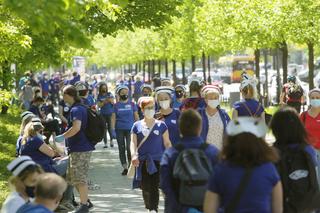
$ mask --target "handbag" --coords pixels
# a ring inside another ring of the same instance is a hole
[[[136,167],[130,163],[130,165],[127,173],[127,177],[130,178],[134,178],[135,174]],[[144,144],[147,139],[152,131],[155,125],[155,122],[152,127],[150,129],[149,133],[144,137],[140,143],[137,148],[137,152],[138,151],[140,147]]]

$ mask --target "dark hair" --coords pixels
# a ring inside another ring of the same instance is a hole
[[[80,97],[79,96],[78,92],[74,86],[73,85],[69,85],[67,86],[63,89],[63,93],[68,95],[74,98],[74,100],[76,103],[80,103],[81,101]]]
[[[199,132],[202,128],[202,120],[201,116],[197,111],[192,109],[188,109],[188,110],[182,112],[182,113],[179,119],[179,124],[180,132],[184,137],[187,136],[198,136]]]
[[[32,101],[32,103],[40,102],[44,102],[44,99],[42,97],[36,96]]]
[[[79,72],[75,71],[71,74],[75,77],[79,74],[77,73]]]
[[[284,146],[288,144],[298,144],[307,143],[307,134],[305,128],[298,115],[294,108],[288,107],[284,107],[279,110],[274,114],[270,124],[270,126],[274,135],[276,139],[276,141],[275,145],[278,146]]]
[[[25,168],[18,176],[20,179],[20,180],[24,181],[25,179],[29,177],[30,174],[36,173],[36,172],[40,174],[44,173],[44,172],[41,166],[37,164],[33,165],[30,165]]]
[[[102,92],[102,88],[104,85],[107,89],[107,93],[108,92],[108,88],[107,84],[103,83],[102,84],[101,83],[99,87],[98,91],[99,89],[99,94],[103,93]]]
[[[276,150],[268,145],[262,138],[259,138],[254,135],[250,133],[242,133],[235,136],[228,136],[225,141],[221,154],[221,158],[234,165],[239,166],[250,168],[253,167],[258,166],[264,163],[271,162],[275,163],[278,159],[278,156]]]
[[[190,97],[192,92],[197,92],[199,97],[201,97],[201,92],[200,94],[201,89],[201,85],[198,83],[200,82],[195,81],[191,82],[191,83],[189,87],[190,93]]]

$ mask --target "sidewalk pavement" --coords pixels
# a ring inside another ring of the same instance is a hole
[[[147,212],[144,206],[141,190],[138,189],[134,190],[131,189],[132,184],[132,180],[127,178],[126,176],[121,176],[122,168],[119,159],[117,146],[110,148],[103,149],[103,143],[96,144],[96,150],[92,153],[89,174],[89,197],[95,207],[90,212],[98,213],[102,212],[123,213],[143,213]],[[160,196],[159,212],[163,212],[163,198]]]

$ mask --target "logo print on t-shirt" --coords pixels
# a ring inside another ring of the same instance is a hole
[[[290,179],[295,180],[297,180],[307,177],[309,173],[307,170],[296,170],[289,175]]]
[[[159,131],[157,130],[152,131],[155,133],[153,134],[159,135]]]
[[[176,120],[171,120],[171,123],[176,124]]]

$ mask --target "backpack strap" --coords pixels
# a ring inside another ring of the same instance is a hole
[[[257,117],[257,113],[258,113],[261,107],[261,106],[260,102],[257,108],[255,113],[253,114],[252,112],[245,102],[241,102],[242,104],[246,109],[249,113],[251,117]]]
[[[199,147],[201,150],[205,151],[209,145],[209,144],[205,142],[206,143],[202,143]]]
[[[179,152],[183,151],[184,147],[185,148],[183,144],[181,143],[177,143],[179,144],[174,145],[174,148]]]
[[[247,186],[252,175],[253,169],[254,168],[247,168],[240,182],[240,183],[239,187],[238,187],[234,197],[232,199],[228,206],[225,208],[225,212],[228,213],[234,213],[238,204],[239,204],[241,197],[243,194]]]

